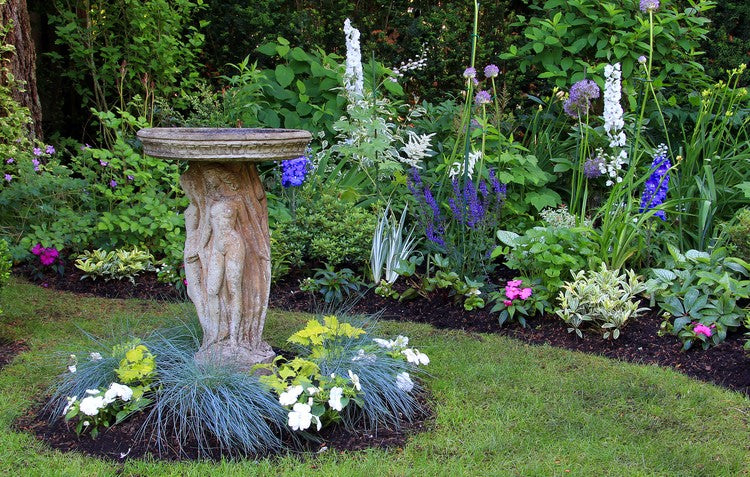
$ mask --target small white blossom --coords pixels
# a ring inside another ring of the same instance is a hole
[[[79,407],[80,411],[84,414],[90,416],[94,416],[98,414],[99,410],[105,407],[104,396],[88,396],[81,400]]]
[[[282,406],[289,406],[297,402],[299,397],[303,391],[303,386],[299,385],[288,387],[286,391],[281,394],[279,398],[279,401]]]
[[[399,334],[395,340],[393,340],[394,346],[401,348],[408,346],[409,341],[408,337]]]
[[[396,385],[400,390],[405,392],[409,392],[413,389],[414,385],[413,381],[412,381],[408,372],[401,372],[396,377]]]
[[[109,388],[104,395],[105,403],[109,404],[114,401],[118,397],[124,401],[128,401],[132,398],[133,392],[132,388],[128,387],[127,385],[123,385],[116,383],[111,383]]]
[[[469,153],[466,163],[467,169],[467,176],[472,177],[476,163],[482,158],[482,151],[476,151]],[[448,173],[451,178],[464,174],[464,168],[465,162],[463,159],[453,163]]]
[[[96,389],[89,389],[84,392],[88,395],[96,395],[100,393],[100,390]]]
[[[90,422],[88,421],[83,421],[83,423],[82,423],[84,427],[86,427],[90,425]]]
[[[401,150],[405,153],[407,157],[406,159],[402,158],[401,161],[413,167],[418,167],[418,162],[428,156],[431,151],[431,140],[435,133],[427,134],[417,134],[412,131],[407,131],[408,141]]]
[[[358,376],[355,374],[350,370],[348,370],[348,373],[351,380],[354,386],[357,391],[361,391],[362,390],[360,381]]]
[[[419,365],[426,365],[430,362],[429,358],[426,354],[422,353],[417,349],[408,348],[401,352],[406,356],[408,362]]]
[[[337,411],[342,411],[343,407],[341,400],[343,396],[343,389],[339,387],[333,387],[330,391],[330,396],[328,402],[329,406],[333,409]]]
[[[369,354],[364,351],[364,349],[359,349],[356,355],[352,357],[351,361],[359,361],[361,360],[371,362],[371,361],[375,361],[377,357],[373,354]]]
[[[318,393],[320,390],[319,388],[311,386],[306,389],[307,394],[310,396],[312,396]]]
[[[102,355],[98,352],[91,352],[90,355],[89,354],[91,360],[94,361],[102,360]]]
[[[311,413],[311,405],[301,403],[297,403],[293,405],[293,410],[289,412],[288,419],[288,425],[295,431],[308,429],[311,425],[313,416]],[[320,423],[318,419],[318,429],[320,429]]]
[[[387,340],[379,338],[374,338],[372,339],[379,347],[389,349],[393,348],[394,344],[395,343],[391,340]]]
[[[76,365],[69,365],[67,368],[69,372],[73,374],[76,373],[77,369]]]

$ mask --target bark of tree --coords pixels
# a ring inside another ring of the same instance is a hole
[[[26,0],[0,0],[0,25],[13,25],[1,42],[15,46],[15,52],[6,57],[10,60],[7,64],[8,69],[20,86],[14,90],[14,98],[20,105],[29,109],[33,122],[29,126],[29,132],[31,136],[42,140],[42,111],[37,88],[36,75],[36,53],[31,31],[29,15]],[[1,81],[5,82],[8,78],[2,77]]]

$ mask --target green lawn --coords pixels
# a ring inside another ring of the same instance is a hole
[[[260,461],[177,463],[132,460],[122,465],[75,454],[63,454],[49,449],[30,435],[11,431],[11,422],[44,392],[54,375],[64,369],[67,352],[87,346],[80,329],[97,334],[123,334],[127,329],[145,332],[184,314],[181,306],[152,302],[90,298],[39,288],[14,279],[4,293],[5,313],[0,319],[0,337],[26,340],[31,349],[0,372],[0,475],[198,475],[399,475],[624,476],[657,475],[691,476],[750,475],[750,400],[744,396],[658,367],[633,365],[545,346],[532,346],[503,337],[436,330],[428,326],[409,323],[383,322],[384,334],[406,334],[417,347],[430,355],[428,387],[432,390],[436,419],[428,432],[412,436],[404,448],[346,453],[329,452],[319,456],[288,456]],[[309,317],[303,314],[270,312],[265,335],[277,346]]]

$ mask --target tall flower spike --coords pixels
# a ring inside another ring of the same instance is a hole
[[[344,75],[344,82],[346,90],[351,99],[358,99],[363,97],[363,72],[361,59],[360,40],[360,32],[356,28],[352,27],[350,20],[347,18],[344,23],[344,31],[346,39],[346,46],[347,50],[346,59],[346,67]]]
[[[651,167],[651,172],[650,176],[646,182],[642,196],[639,212],[643,213],[660,206],[665,200],[667,195],[670,176],[668,172],[671,167],[671,164],[667,156],[667,148],[664,144],[660,144],[656,149]],[[659,210],[653,214],[666,222],[666,216],[664,210]]]

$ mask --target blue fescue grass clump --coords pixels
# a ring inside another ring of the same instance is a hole
[[[204,364],[195,363],[194,356],[200,345],[200,335],[188,325],[181,328],[175,328],[163,333],[157,333],[148,340],[148,347],[157,358],[159,387],[154,396],[154,403],[139,434],[154,440],[160,452],[175,445],[180,453],[186,448],[194,446],[200,456],[205,457],[219,454],[231,456],[240,456],[263,453],[279,449],[282,444],[280,435],[285,431],[286,413],[274,395],[261,385],[256,377],[231,365],[219,362]]]

